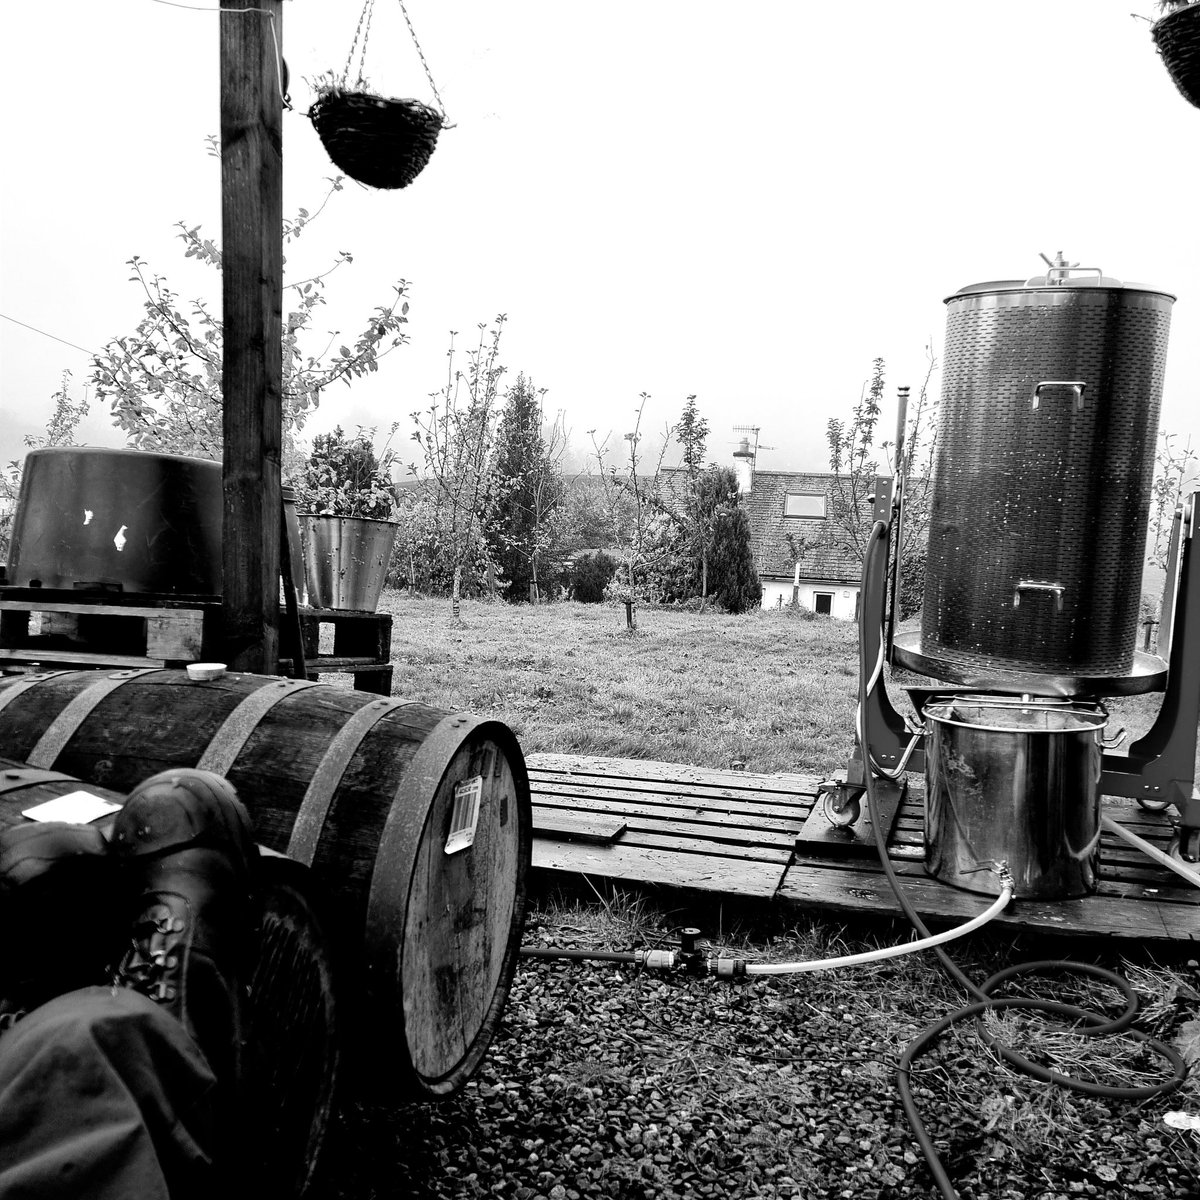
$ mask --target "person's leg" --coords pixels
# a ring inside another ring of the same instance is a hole
[[[7,1200],[55,1200],[75,1196],[98,1200],[189,1200],[216,1194],[218,1181],[214,1168],[213,1107],[216,1080],[201,1051],[179,1021],[149,999],[125,988],[93,987],[62,995],[28,1014],[0,1038],[0,1195]]]

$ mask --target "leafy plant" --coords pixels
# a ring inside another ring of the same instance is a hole
[[[605,598],[605,589],[616,573],[619,565],[616,559],[602,551],[579,555],[573,562],[570,570],[569,583],[572,599],[585,603],[599,603]]]
[[[391,520],[396,510],[397,495],[391,471],[397,456],[389,444],[399,425],[393,423],[387,440],[377,455],[374,447],[375,429],[359,427],[354,437],[348,437],[339,425],[330,433],[316,435],[311,453],[295,479],[298,506],[301,511],[313,514]]]
[[[112,338],[94,359],[91,380],[100,399],[110,405],[113,420],[133,448],[219,459],[222,451],[223,326],[220,318],[203,298],[186,301],[137,254],[127,261],[143,296],[143,317],[131,334]],[[285,280],[285,296],[291,303],[282,324],[282,404],[285,459],[293,455],[294,438],[329,386],[376,372],[383,357],[407,341],[407,282],[394,283],[391,300],[372,309],[355,338],[343,340],[339,330],[318,333],[314,324],[332,274],[354,262],[350,251],[338,251],[324,270],[294,281]],[[221,272],[222,252],[214,241],[202,235],[201,227],[177,221],[178,237],[185,245],[185,256]],[[336,177],[316,211],[301,208],[283,223],[282,235],[285,252],[322,213],[334,195],[342,190],[342,178]],[[209,138],[210,153],[220,156],[215,138]],[[321,346],[315,351],[309,348],[310,339]]]

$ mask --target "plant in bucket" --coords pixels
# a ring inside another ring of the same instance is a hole
[[[395,519],[397,496],[391,472],[396,456],[389,443],[398,426],[394,425],[378,453],[374,444],[376,430],[360,428],[350,437],[340,427],[314,438],[312,451],[294,482],[309,604],[317,608],[374,612],[379,602],[397,531]]]

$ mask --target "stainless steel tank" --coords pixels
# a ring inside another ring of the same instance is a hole
[[[35,450],[26,457],[13,525],[7,579],[14,586],[121,592],[216,596],[222,592],[222,469],[219,463],[184,456],[92,447],[61,447]]]
[[[1102,276],[1097,270],[1073,277],[1061,258],[1044,277],[967,286],[946,299],[948,314],[920,640],[907,665],[942,678],[973,681],[995,671],[1063,676],[1082,681],[1117,678],[1133,673],[1139,603],[1172,295]]]

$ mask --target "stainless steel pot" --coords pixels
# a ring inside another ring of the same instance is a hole
[[[975,892],[998,896],[1001,886],[991,867],[1004,861],[1013,874],[1016,897],[1058,899],[1088,895],[1096,889],[1099,868],[1101,747],[1100,736],[1108,717],[1101,707],[1077,703],[967,696],[933,701],[925,706],[926,746],[925,868],[936,879]]]

